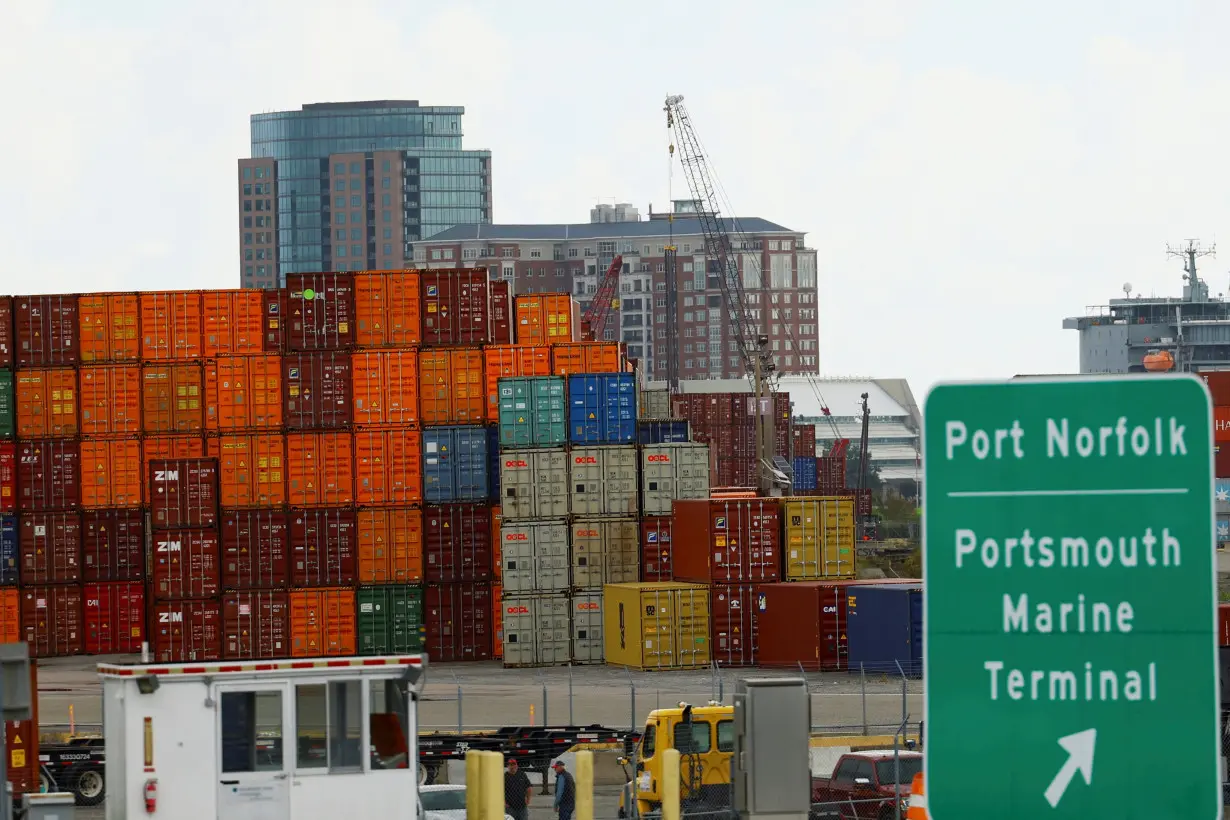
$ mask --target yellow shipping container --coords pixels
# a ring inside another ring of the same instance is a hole
[[[792,581],[855,578],[856,564],[855,558],[856,520],[854,499],[850,497],[798,497],[783,499],[785,533],[786,579]]]
[[[666,670],[708,667],[710,663],[710,591],[708,585],[668,582],[606,584],[603,599],[605,656],[606,663],[644,670]]]

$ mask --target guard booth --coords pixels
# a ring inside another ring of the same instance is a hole
[[[103,685],[103,712],[108,788],[105,816],[110,820],[146,817],[179,820],[306,820],[364,817],[415,819],[417,812],[417,702],[425,682],[426,656],[402,656],[192,664],[98,665]]]

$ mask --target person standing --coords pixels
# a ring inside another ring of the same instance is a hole
[[[518,761],[514,758],[510,758],[505,776],[504,789],[506,810],[513,820],[528,820],[528,807],[531,799],[532,787],[528,776],[520,770]]]
[[[555,796],[554,807],[558,815],[558,820],[571,820],[575,808],[576,792],[574,777],[569,773],[561,760],[557,760],[553,765],[556,775]]]

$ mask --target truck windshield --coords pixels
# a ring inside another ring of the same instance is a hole
[[[914,775],[922,771],[922,757],[902,757],[899,761],[895,761],[891,758],[876,762],[877,783],[891,785],[898,783],[908,785],[912,783]],[[900,775],[899,779],[895,779],[898,764]]]

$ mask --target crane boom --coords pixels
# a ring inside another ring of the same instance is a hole
[[[594,298],[582,318],[582,338],[586,340],[594,340],[603,334],[606,322],[615,303],[618,290],[619,276],[622,269],[622,255],[617,254],[599,283]]]

